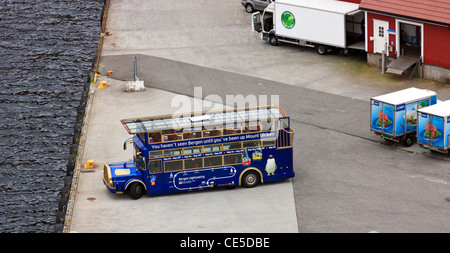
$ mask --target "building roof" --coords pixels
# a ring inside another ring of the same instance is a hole
[[[417,19],[423,21],[428,21],[432,22],[446,25],[450,25],[450,0],[398,0],[394,1],[390,0],[362,0],[359,6],[362,10],[379,12]]]

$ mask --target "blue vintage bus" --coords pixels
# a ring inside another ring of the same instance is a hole
[[[126,130],[133,136],[124,143],[124,150],[128,141],[134,144],[134,157],[130,161],[105,164],[103,181],[109,191],[116,194],[127,193],[134,199],[140,198],[145,192],[149,195],[153,195],[225,187],[233,187],[238,186],[253,187],[261,183],[272,182],[294,177],[293,162],[293,142],[294,132],[290,127],[290,120],[281,107],[272,105],[254,107],[236,108],[180,115],[166,115],[143,118],[125,119],[121,121]]]

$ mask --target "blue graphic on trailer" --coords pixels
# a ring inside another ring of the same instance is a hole
[[[372,125],[372,129],[377,131],[381,131],[388,134],[393,134],[394,126],[394,106],[377,101],[372,100],[372,117],[371,121]]]
[[[417,130],[417,109],[418,104],[416,103],[413,103],[406,105],[406,112],[405,119],[406,131],[408,132]]]
[[[374,131],[375,130],[381,131],[383,129],[377,123],[379,112],[382,111],[382,103],[378,101],[372,100],[372,104],[371,109],[372,109],[371,114],[371,127]]]
[[[418,142],[434,146],[444,148],[444,121],[443,117],[440,117],[423,113],[421,113],[421,117],[419,121],[418,138]]]
[[[406,111],[406,104],[396,105],[395,119],[397,119],[395,125],[395,131],[396,135],[404,134],[406,132],[407,128],[406,123],[405,125],[406,119],[405,121]]]
[[[446,136],[446,144],[447,148],[450,148],[450,116],[448,116],[447,119],[446,134],[447,138]]]

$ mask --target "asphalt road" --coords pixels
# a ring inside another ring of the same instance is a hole
[[[279,103],[291,118],[292,128],[296,131],[294,161],[296,173],[293,184],[299,232],[446,232],[450,231],[450,221],[448,217],[450,190],[449,157],[438,154],[434,154],[418,149],[416,145],[407,149],[380,139],[370,132],[368,119],[369,103],[364,101],[258,78],[145,55],[138,55],[140,78],[146,85],[190,96],[194,96],[194,87],[202,87],[202,96],[208,98],[212,94],[216,95],[226,102],[226,95],[242,95],[246,97],[250,95],[279,95]],[[114,71],[114,77],[121,80],[131,80],[132,76],[125,66],[127,62],[131,62],[135,55],[122,55],[102,57],[102,64]]]

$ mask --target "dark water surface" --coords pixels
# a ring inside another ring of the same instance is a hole
[[[64,184],[69,154],[69,149],[72,144],[75,123],[77,119],[77,109],[96,51],[101,28],[101,18],[104,2],[97,0],[0,0],[0,232],[53,232],[61,189]]]

